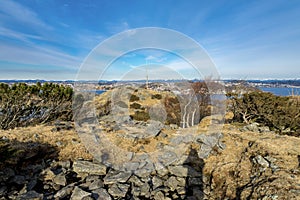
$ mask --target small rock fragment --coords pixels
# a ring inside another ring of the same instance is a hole
[[[23,200],[27,199],[34,200],[42,200],[43,198],[43,194],[40,194],[33,190],[31,191],[30,191],[26,193],[20,195],[15,199],[19,200]]]
[[[58,191],[54,196],[54,198],[58,199],[62,199],[68,197],[70,195],[71,195],[72,192],[74,188],[74,186],[70,185],[67,186]]]
[[[125,197],[128,191],[129,187],[129,185],[125,184],[120,184],[116,183],[118,184],[113,184],[108,190],[108,191],[112,196],[116,198]]]
[[[105,200],[109,200],[113,199],[111,197],[105,189],[101,188],[100,189],[94,190],[92,192],[92,196],[94,199]]]
[[[76,186],[73,191],[71,196],[71,200],[81,200],[85,197],[87,197],[91,195],[91,193],[85,191]]]
[[[66,186],[67,182],[65,175],[61,173],[61,174],[56,175],[53,179],[53,182],[58,185],[65,186]]]

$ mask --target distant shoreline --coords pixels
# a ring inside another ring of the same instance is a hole
[[[275,79],[273,80],[220,80],[224,83],[225,87],[237,85],[241,83],[252,87],[260,89],[265,92],[270,92],[276,95],[283,96],[300,95],[300,79],[286,79],[280,80]],[[38,82],[43,83],[48,82],[66,85],[73,87],[76,83],[80,83],[95,85],[95,84],[100,85],[113,85],[119,83],[144,83],[146,80],[126,81],[108,81],[102,80],[98,81],[88,80],[84,81],[66,80],[61,81],[59,80],[43,80],[37,79],[35,80],[32,79],[28,80],[0,80],[0,83],[12,84],[17,83],[24,82],[28,84],[35,84]],[[191,82],[200,81],[204,80],[149,80],[149,82],[170,82],[193,81]],[[98,92],[95,93],[99,94]]]
[[[259,87],[257,88],[265,92],[270,92],[278,96],[285,96],[300,95],[300,87],[292,88],[294,87]]]

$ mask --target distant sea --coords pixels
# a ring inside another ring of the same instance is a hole
[[[293,94],[296,95],[300,95],[300,88],[295,88],[279,87],[259,87],[259,89],[265,92],[270,92],[278,96],[289,96]]]
[[[95,94],[99,95],[100,94],[104,93],[106,91],[104,90],[95,90]]]
[[[293,94],[296,95],[300,95],[300,88],[295,88],[279,87],[259,87],[259,89],[265,92],[270,92],[278,96],[289,96]],[[104,90],[94,90],[96,91],[91,91],[98,95],[103,93],[106,91]],[[218,98],[217,98],[215,99],[220,99]]]
[[[97,95],[101,94],[105,92],[105,90],[85,90],[82,92],[86,92]]]

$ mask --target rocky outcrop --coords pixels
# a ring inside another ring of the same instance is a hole
[[[61,161],[50,158],[42,162],[40,157],[31,154],[31,166],[25,163],[24,159],[29,158],[29,154],[17,162],[25,164],[17,168],[12,165],[7,165],[0,169],[0,199],[103,199],[107,200],[114,199],[235,199],[297,199],[300,194],[300,138],[276,135],[271,132],[256,133],[244,130],[243,132],[230,125],[225,125],[222,133],[217,132],[213,133],[199,134],[194,144],[189,137],[179,137],[171,141],[175,146],[181,143],[192,143],[191,147],[186,154],[166,166],[154,167],[153,171],[119,171],[95,161],[78,159]],[[171,152],[161,158],[165,160],[172,158]],[[39,158],[38,162],[34,162],[35,158]],[[129,167],[133,169],[136,163]],[[40,155],[35,150],[35,155]]]
[[[190,162],[188,162],[183,165],[173,165],[166,168],[159,172],[154,171],[150,174],[144,175],[139,175],[132,173],[117,171],[107,167],[107,174],[99,173],[99,170],[95,170],[95,167],[89,167],[98,165],[102,168],[101,164],[97,164],[93,162],[77,160],[71,166],[67,165],[63,162],[57,162],[53,161],[49,167],[43,170],[39,175],[35,174],[31,177],[24,175],[16,175],[13,169],[9,169],[11,172],[7,174],[7,179],[1,184],[0,191],[0,197],[3,199],[53,199],[117,199],[121,198],[128,199],[186,199],[184,198],[195,196],[195,191],[203,196],[202,189],[202,169],[200,165],[196,170],[189,166]],[[86,168],[82,165],[83,163],[87,166]]]
[[[208,199],[298,199],[300,192],[300,173],[299,162],[297,158],[300,151],[298,147],[300,141],[297,137],[280,136],[270,132],[259,133],[251,132],[240,132],[235,129],[223,135],[226,147],[223,151],[210,156],[205,161],[206,166],[203,172],[206,184],[204,191]]]

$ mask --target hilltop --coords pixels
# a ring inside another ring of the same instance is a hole
[[[180,96],[172,91],[161,91],[129,87],[120,89],[116,88],[83,102],[84,96],[78,96],[74,105],[81,109],[75,111],[75,121],[51,121],[47,123],[4,130],[0,130],[0,154],[2,162],[0,166],[0,198],[5,199],[131,199],[296,199],[300,194],[300,137],[293,137],[299,133],[290,129],[287,135],[287,126],[280,132],[271,126],[266,126],[263,121],[256,123],[256,117],[249,118],[249,124],[237,123],[244,118],[238,116],[238,112],[229,112],[225,115],[210,113],[216,110],[210,101],[200,101],[202,106],[197,110],[192,102],[210,99],[198,98],[206,95],[205,89],[193,90],[200,96],[193,98],[188,92]],[[239,103],[254,100],[251,104],[260,112],[264,112],[265,105],[272,106],[272,102],[266,105],[266,100],[274,100],[278,105],[278,110],[287,103],[292,106],[299,99],[278,98],[268,94],[250,93],[242,99],[230,99]],[[244,103],[234,111],[244,111]],[[260,97],[265,99],[264,104],[255,105],[260,102]],[[270,118],[274,124],[283,122]],[[298,130],[296,120],[293,129]],[[297,114],[296,110],[290,114]],[[69,101],[62,95],[66,102]]]

